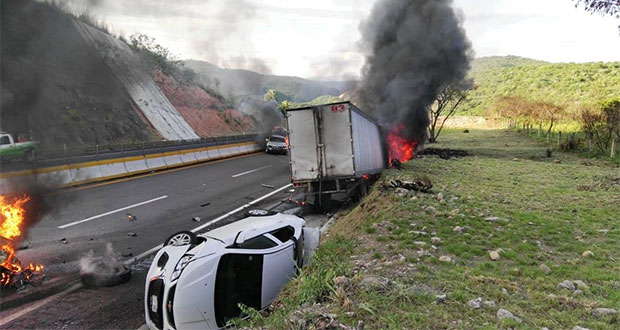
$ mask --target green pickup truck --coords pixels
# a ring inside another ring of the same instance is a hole
[[[33,141],[19,142],[16,143],[13,138],[12,135],[4,132],[0,132],[0,161],[6,161],[15,159],[22,160],[29,162],[33,161],[34,156],[34,152],[37,142]]]

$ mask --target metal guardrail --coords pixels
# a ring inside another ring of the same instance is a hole
[[[259,134],[244,134],[242,135],[224,136],[192,140],[170,141],[162,141],[108,145],[96,145],[92,146],[68,148],[64,145],[60,148],[48,149],[35,149],[35,156],[31,162],[18,161],[2,162],[0,172],[9,172],[63,165],[128,157],[143,156],[154,154],[223,145],[247,142],[258,142]]]

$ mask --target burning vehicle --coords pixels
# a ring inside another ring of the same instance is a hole
[[[286,136],[278,135],[270,135],[266,140],[266,147],[265,152],[268,153],[277,153],[286,154],[288,150],[288,145],[286,140],[287,140]]]
[[[273,213],[262,210],[251,210],[248,217],[200,235],[187,231],[176,233],[165,241],[165,245],[156,255],[147,275],[145,287],[145,313],[146,323],[150,329],[215,329],[226,326],[228,321],[241,315],[240,305],[260,310],[265,308],[274,300],[281,289],[297,272],[303,263],[305,222],[302,218],[292,215]]]
[[[19,289],[23,288],[26,284],[32,282],[43,271],[44,266],[36,264],[22,265],[20,260],[15,255],[15,250],[18,242],[22,235],[22,228],[26,214],[25,206],[31,199],[27,196],[11,198],[0,195],[0,286],[2,289],[11,287]]]

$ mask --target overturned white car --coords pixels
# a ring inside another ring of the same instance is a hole
[[[225,326],[228,320],[240,316],[239,303],[259,310],[267,307],[275,298],[281,289],[297,272],[303,263],[304,239],[303,231],[305,223],[303,219],[294,215],[271,213],[261,210],[252,210],[249,217],[197,236],[189,231],[180,232],[167,239],[164,246],[156,255],[147,275],[145,290],[145,312],[146,324],[152,329],[215,329]]]

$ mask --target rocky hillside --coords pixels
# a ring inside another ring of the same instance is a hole
[[[204,137],[227,135],[232,135],[241,133],[255,132],[258,126],[255,119],[245,115],[225,104],[218,98],[211,94],[201,87],[195,84],[185,83],[171,75],[166,75],[158,70],[153,70],[152,75],[156,83],[168,99],[199,136]]]
[[[142,58],[124,42],[50,4],[28,0],[2,0],[1,5],[1,72],[1,106],[0,129],[31,139],[38,140],[44,149],[83,146],[185,138],[186,136],[205,137],[255,132],[258,126],[255,120],[231,108],[232,103],[216,93],[201,87],[197,81],[185,81],[142,62]]]
[[[145,123],[126,91],[92,46],[83,39],[76,30],[71,16],[50,5],[33,1],[13,0],[1,0],[1,37],[1,129],[15,134],[38,140],[45,146],[98,144],[159,139],[157,133]]]

